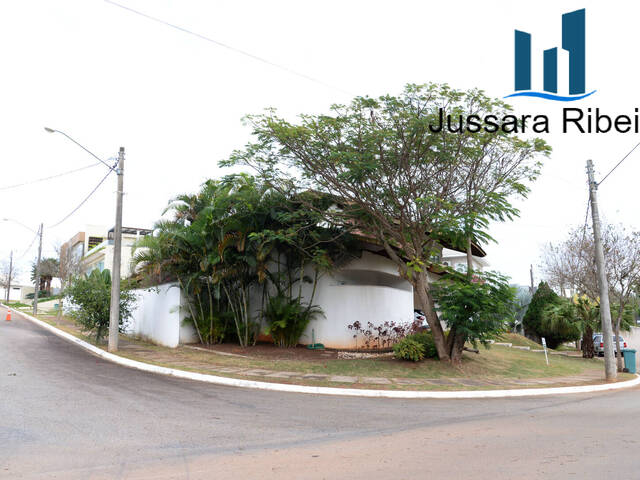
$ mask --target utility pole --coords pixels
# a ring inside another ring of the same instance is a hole
[[[533,267],[531,263],[530,266],[530,292],[532,296],[535,292],[534,282]]]
[[[601,326],[603,338],[604,348],[605,376],[607,381],[614,381],[617,377],[617,369],[614,356],[613,341],[609,296],[609,291],[608,282],[606,277],[605,264],[601,236],[601,230],[597,199],[597,189],[598,185],[594,178],[593,160],[587,160],[587,169],[589,185],[589,195],[592,215],[596,264],[600,298],[600,306]]]
[[[120,276],[122,229],[123,178],[124,166],[124,147],[120,147],[118,158],[118,167],[116,171],[118,177],[117,184],[117,192],[116,217],[114,231],[114,252],[111,279],[112,284],[111,289],[110,314],[109,325],[108,352],[114,352],[118,350],[119,317],[120,315]]]
[[[37,315],[37,310],[40,285],[40,268],[41,258],[42,244],[43,228],[43,224],[41,223],[38,231],[39,235],[39,243],[37,261],[35,271],[35,287],[33,307],[33,315]]]
[[[9,276],[8,274],[6,289],[7,287],[6,296],[6,301],[8,305],[8,303],[10,299],[10,293],[12,276],[13,272],[12,271],[12,267],[13,251],[10,252],[10,257]]]

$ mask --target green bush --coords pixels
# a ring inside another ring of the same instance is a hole
[[[417,341],[408,337],[406,337],[393,346],[394,354],[395,358],[403,360],[412,361],[417,362],[424,359],[425,355],[425,346]]]
[[[408,337],[405,338],[409,339],[414,340],[424,346],[424,358],[438,358],[437,351],[433,337],[431,332],[425,331],[427,332],[420,332],[406,336]]]
[[[109,270],[99,271],[94,269],[89,275],[85,275],[75,278],[66,290],[67,295],[73,308],[70,314],[84,331],[95,334],[97,344],[108,331],[111,299],[111,278]],[[119,332],[123,331],[126,321],[131,315],[131,310],[134,305],[135,298],[132,292],[127,290],[121,290],[120,299]]]
[[[264,317],[268,324],[266,333],[271,335],[275,344],[281,347],[295,347],[298,343],[304,331],[311,320],[316,316],[322,314],[322,310],[318,306],[301,303],[298,299],[288,298],[284,293],[279,293],[269,298],[263,313]]]

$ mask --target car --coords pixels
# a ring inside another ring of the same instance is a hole
[[[599,333],[593,334],[594,352],[599,356],[604,356],[604,348],[603,335]],[[627,343],[621,335],[619,338],[621,348],[627,348]],[[614,352],[617,353],[616,346],[616,339],[615,335],[612,336]]]

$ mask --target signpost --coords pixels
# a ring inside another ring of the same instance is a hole
[[[548,367],[549,363],[548,359],[547,350],[546,339],[543,337],[541,337],[542,344],[544,349],[545,357],[547,365]]]

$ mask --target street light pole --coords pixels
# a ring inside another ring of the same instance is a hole
[[[114,248],[113,263],[111,279],[111,295],[109,325],[108,352],[114,352],[118,350],[118,340],[120,313],[120,284],[122,229],[123,180],[124,166],[124,147],[120,147],[118,158],[118,167],[116,171],[118,177],[117,186],[116,213],[114,232]]]
[[[114,352],[118,350],[119,317],[120,315],[120,280],[122,240],[122,215],[123,193],[124,151],[124,147],[120,147],[117,168],[110,166],[104,161],[84,146],[62,131],[46,127],[45,130],[50,133],[59,133],[77,145],[102,163],[111,170],[115,169],[118,176],[116,204],[116,221],[114,229],[114,252],[111,276],[111,289],[110,306],[109,325],[108,352]]]
[[[42,244],[43,228],[43,224],[41,223],[38,231],[39,237],[39,241],[38,254],[37,261],[35,269],[35,288],[33,306],[33,314],[37,316],[37,310],[38,300],[40,285],[40,274],[41,276],[40,268],[41,258]]]

